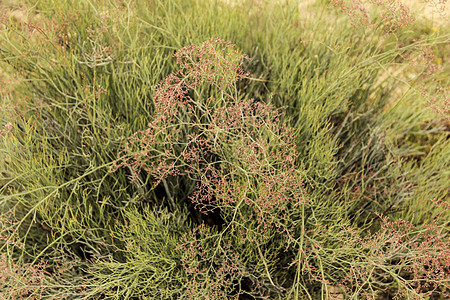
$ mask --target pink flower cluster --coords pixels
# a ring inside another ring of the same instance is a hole
[[[435,111],[443,117],[448,121],[450,121],[450,92],[448,88],[441,87],[437,87],[434,91],[430,92],[430,90],[423,85],[420,90],[422,95],[426,98],[430,97],[426,105]]]
[[[208,229],[206,225],[202,225],[184,236],[177,250],[183,250],[183,255],[181,262],[184,270],[189,278],[189,281],[185,283],[184,295],[191,299],[231,299],[230,294],[234,289],[237,281],[242,278],[244,273],[243,264],[239,255],[233,251],[230,242],[222,245],[213,245],[216,239],[209,237]],[[194,239],[191,237],[199,237]]]
[[[240,68],[241,61],[245,56],[239,56],[230,43],[217,39],[212,39],[199,46],[189,46],[178,51],[175,55],[181,67],[180,71],[170,75],[156,88],[154,121],[149,124],[147,129],[136,133],[128,139],[126,147],[119,155],[119,162],[116,167],[128,167],[133,171],[132,179],[136,180],[142,169],[155,178],[154,185],[158,184],[168,176],[186,175],[197,183],[197,190],[190,198],[201,212],[206,213],[217,208],[227,212],[231,222],[247,223],[249,217],[239,212],[245,211],[258,221],[257,236],[262,237],[269,228],[289,234],[286,215],[289,207],[293,209],[307,200],[300,174],[296,169],[295,162],[297,155],[293,130],[285,126],[281,120],[282,115],[272,105],[258,102],[251,99],[240,100],[235,96],[231,96],[228,90],[244,72]],[[217,88],[222,97],[203,99],[191,98],[188,93],[196,90],[202,83]]]
[[[137,143],[140,151],[134,154],[133,159],[124,161],[120,164],[116,164],[114,169],[126,166],[132,167],[134,180],[146,163],[154,161],[157,156],[160,162],[156,165],[151,164],[146,169],[161,179],[153,183],[158,185],[162,178],[171,175],[180,174],[175,170],[174,157],[170,151],[166,150],[158,155],[153,156],[154,151],[153,146],[169,146],[176,142],[175,138],[182,131],[174,125],[171,129],[171,135],[162,136],[164,130],[172,123],[177,121],[176,117],[180,115],[180,110],[186,109],[186,105],[193,100],[187,94],[189,90],[194,89],[204,82],[217,86],[221,89],[227,87],[236,82],[238,76],[245,74],[240,70],[241,60],[246,57],[233,50],[234,45],[219,39],[211,39],[199,47],[192,45],[181,49],[174,54],[182,68],[177,72],[170,75],[159,84],[156,88],[154,100],[155,104],[154,119],[145,130],[137,132],[129,138],[125,150],[118,155],[132,153]],[[184,120],[178,120],[179,122],[183,124]]]
[[[349,16],[351,23],[354,28],[360,28],[369,25],[370,21],[368,11],[362,0],[331,0],[330,5],[340,8],[341,10]]]
[[[403,219],[391,220],[387,217],[380,215],[381,223],[381,228],[375,233],[362,238],[355,238],[357,248],[366,249],[366,257],[362,258],[366,263],[355,263],[351,268],[349,273],[344,282],[352,286],[366,283],[376,285],[381,282],[397,281],[398,285],[397,297],[413,299],[422,299],[429,296],[431,292],[437,290],[450,297],[450,286],[448,281],[450,274],[450,245],[436,224],[425,224],[418,227]]]
[[[368,8],[371,4],[381,10],[382,25],[385,33],[388,34],[394,33],[402,27],[412,24],[415,20],[415,18],[407,6],[405,6],[400,0],[332,0],[330,5],[340,8],[345,13],[349,16],[352,26],[357,29],[371,24],[370,16]]]
[[[434,11],[440,13],[441,15],[445,15],[446,13],[447,4],[447,0],[423,0],[421,1],[427,3],[429,7],[433,8]]]
[[[2,253],[0,256],[0,299],[41,299],[41,296],[46,284],[45,264],[32,265],[28,264],[19,264],[8,260],[7,255]]]
[[[14,214],[12,210],[7,212],[0,215],[0,246],[2,241],[3,242],[9,245],[15,246],[22,249],[24,245],[19,235],[18,228],[18,224],[19,222],[15,219]]]
[[[177,57],[177,63],[181,68],[179,76],[188,81],[184,84],[189,88],[194,88],[203,83],[215,85],[219,85],[219,87],[228,87],[237,81],[238,77],[246,74],[240,68],[240,61],[248,57],[241,55],[234,49],[235,45],[230,42],[219,39],[212,39],[199,46],[191,45],[183,48],[174,55]]]

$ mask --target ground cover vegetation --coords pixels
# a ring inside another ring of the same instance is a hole
[[[391,0],[243,1],[186,0],[124,1],[77,1],[0,1],[1,16],[0,29],[0,116],[0,299],[441,299],[450,298],[449,190],[450,186],[449,93],[449,28],[445,17],[446,1],[422,1],[435,15],[424,18],[404,1]]]

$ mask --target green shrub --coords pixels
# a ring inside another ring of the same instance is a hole
[[[1,261],[4,270],[0,287],[14,297],[45,299],[318,299],[402,297],[407,298],[443,298],[449,294],[448,198],[450,161],[448,135],[448,70],[445,60],[449,35],[445,29],[431,30],[426,22],[408,26],[413,17],[393,1],[367,1],[376,9],[366,17],[365,10],[345,1],[318,1],[314,4],[254,1],[56,1],[28,1],[30,21],[24,22],[12,17],[2,20],[0,63],[11,84],[1,91],[0,169]],[[34,270],[32,275],[24,279],[24,269]]]

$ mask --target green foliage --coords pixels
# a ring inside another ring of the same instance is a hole
[[[115,1],[29,1],[21,7],[27,9],[27,22],[16,17],[15,7],[8,7],[0,28],[0,79],[10,83],[0,89],[0,254],[5,276],[0,276],[1,291],[17,297],[38,299],[304,299],[402,297],[411,299],[450,294],[448,257],[450,253],[448,239],[450,170],[448,130],[448,29],[436,28],[421,20],[414,29],[393,20],[387,36],[382,23],[383,1],[370,1],[380,9],[364,28],[358,28],[343,1],[317,1],[312,4],[293,1],[210,1],[203,0]],[[33,271],[26,279],[24,267]]]
[[[168,298],[180,295],[184,278],[183,270],[180,264],[183,254],[177,247],[181,236],[185,233],[188,225],[187,219],[187,212],[170,213],[166,210],[157,210],[151,211],[149,207],[144,207],[143,210],[133,209],[124,211],[123,223],[118,223],[111,231],[112,240],[117,249],[117,255],[112,255],[108,258],[99,261],[89,267],[89,273],[94,275],[96,285],[106,296],[118,299],[124,299],[138,296],[156,298],[164,297]]]

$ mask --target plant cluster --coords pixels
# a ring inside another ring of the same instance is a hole
[[[225,1],[138,1],[127,3],[80,1],[75,3],[47,0],[31,4],[29,20],[2,18],[0,62],[13,85],[0,94],[0,269],[0,299],[37,299],[444,299],[450,297],[449,191],[450,147],[448,127],[448,99],[445,87],[448,76],[445,58],[449,32],[416,22],[410,10],[399,0],[318,1],[308,6],[313,15],[305,15],[299,3],[242,1],[234,7]],[[447,1],[426,1],[440,9]]]
[[[348,1],[344,0],[332,0],[330,4],[341,9],[344,12],[350,17],[352,26],[357,29],[366,26],[372,25],[371,19],[370,15],[374,13],[371,9],[373,6],[379,10],[380,20],[377,20],[375,24],[381,25],[385,33],[389,34],[394,33],[402,27],[412,24],[416,20],[409,8],[399,0],[372,0],[366,1],[358,0],[356,1],[352,0]]]

